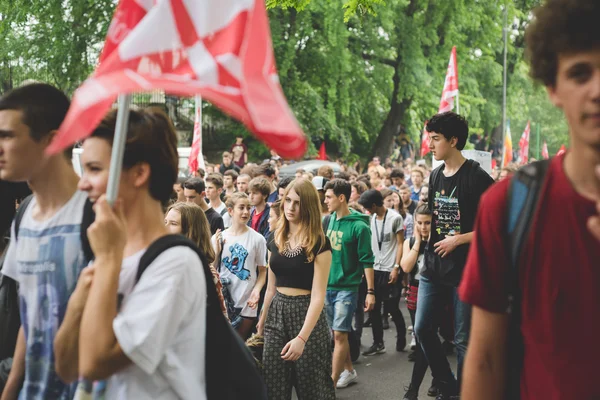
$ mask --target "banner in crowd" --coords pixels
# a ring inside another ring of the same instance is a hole
[[[193,133],[193,137],[190,155],[188,162],[189,171],[193,174],[200,168],[206,170],[203,153],[202,132],[202,98],[199,96],[195,96],[195,117]]]
[[[75,142],[88,136],[112,106],[119,94],[160,89],[173,94],[190,97],[198,94],[241,122],[269,147],[285,158],[299,158],[306,152],[307,140],[289,107],[279,84],[274,61],[269,25],[263,0],[167,0],[156,2],[151,1],[121,0],[110,26],[99,66],[91,77],[76,91],[68,114],[49,150],[58,152]]]
[[[530,121],[528,121],[527,125],[523,133],[519,142],[519,156],[521,164],[527,164],[528,162],[529,147],[530,139]]]
[[[513,152],[512,139],[510,129],[510,121],[507,121],[505,138],[504,140],[503,159],[502,163],[502,167],[506,167],[508,164],[512,162],[513,158]]]

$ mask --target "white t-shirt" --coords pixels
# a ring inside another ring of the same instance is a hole
[[[123,260],[119,283],[119,296],[124,296],[117,316],[113,322],[113,328],[120,346],[133,363],[108,379],[106,399],[166,400],[177,399],[206,400],[205,359],[206,329],[206,279],[200,259],[194,251],[186,247],[179,246],[168,249],[157,257],[144,272],[139,282],[134,284],[139,262],[144,250]]]
[[[22,218],[19,229],[18,239],[15,241],[14,222],[12,228],[12,238],[4,262],[2,273],[19,283],[20,314],[26,337],[25,377],[21,394],[28,399],[71,399],[75,392],[76,384],[65,385],[55,373],[53,341],[65,314],[68,300],[75,288],[80,272],[85,266],[80,237],[80,231],[84,205],[87,198],[87,193],[78,191],[72,197],[57,213],[47,220],[37,221],[32,218],[32,212],[38,201],[33,197]]]
[[[373,269],[380,271],[391,272],[396,261],[396,255],[399,246],[396,237],[397,233],[404,230],[403,221],[402,216],[395,211],[390,209],[385,217],[385,226],[383,226],[383,220],[378,220],[376,215],[372,215],[370,224],[372,248],[375,259]],[[383,240],[381,243],[381,251],[379,248],[379,242],[382,238],[383,234]]]
[[[247,304],[248,301],[257,279],[258,275],[258,266],[266,266],[266,240],[262,235],[249,228],[243,235],[235,236],[231,235],[229,230],[224,230],[223,235],[224,243],[221,257],[219,274],[224,287],[226,286],[232,298],[231,299],[236,309],[240,310],[240,315],[244,317],[252,318],[257,316],[257,309],[251,309]],[[213,247],[216,247],[216,238],[214,235],[211,240]]]

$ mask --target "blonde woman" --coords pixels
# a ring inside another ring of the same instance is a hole
[[[222,286],[219,275],[213,265],[215,258],[215,254],[210,242],[210,226],[207,218],[204,212],[199,206],[194,203],[184,202],[172,204],[168,209],[165,216],[165,225],[171,234],[182,234],[195,243],[205,256],[210,266],[222,310],[225,316],[227,316],[226,306],[222,292]]]
[[[331,377],[332,359],[329,330],[324,311],[324,303],[331,262],[331,246],[322,229],[319,195],[310,180],[296,179],[286,188],[280,209],[282,214],[276,229],[269,237],[268,246],[270,253],[269,277],[263,312],[258,325],[258,333],[265,336],[263,355],[264,375],[269,398],[280,400],[290,400],[293,386],[300,400],[324,400],[335,399],[335,391]]]

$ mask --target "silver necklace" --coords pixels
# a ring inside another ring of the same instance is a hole
[[[294,258],[301,254],[303,250],[301,244],[299,244],[292,249],[290,244],[290,240],[286,241],[285,246],[283,250],[280,254],[288,258]]]

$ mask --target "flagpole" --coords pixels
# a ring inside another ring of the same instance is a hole
[[[504,163],[506,149],[504,145],[506,141],[506,108],[507,86],[507,21],[508,15],[507,10],[507,6],[505,3],[504,8],[504,24],[503,28],[504,44],[503,69],[503,92],[502,115],[502,134],[503,142],[502,163]]]
[[[459,101],[459,93],[458,91],[456,96],[457,104],[457,112],[455,113],[460,114]]]
[[[537,144],[536,159],[539,160],[540,158],[540,123],[536,124],[536,132]]]
[[[131,94],[121,94],[118,98],[118,107],[117,118],[113,142],[107,189],[107,200],[110,205],[114,205],[118,195],[118,190],[121,173],[128,127],[130,105],[131,101]]]

